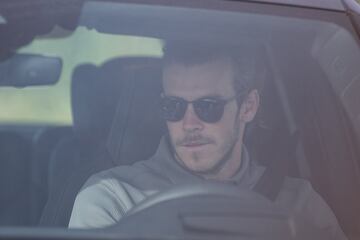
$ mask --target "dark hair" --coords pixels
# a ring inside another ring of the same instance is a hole
[[[241,96],[244,96],[253,89],[256,89],[261,92],[265,76],[265,71],[264,58],[260,53],[260,47],[251,46],[250,44],[229,45],[221,44],[205,43],[193,42],[168,42],[164,44],[163,53],[164,66],[176,63],[178,63],[191,66],[192,65],[205,63],[216,59],[227,58],[231,61],[235,76],[234,81],[234,88],[236,93],[240,93]],[[242,102],[242,98],[238,98],[238,102]]]

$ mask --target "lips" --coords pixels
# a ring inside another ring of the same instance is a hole
[[[204,137],[200,136],[191,136],[189,135],[184,138],[180,140],[179,139],[176,143],[177,146],[182,147],[192,148],[199,147],[210,144],[211,144],[215,143],[209,138]]]
[[[188,143],[182,145],[185,147],[199,147],[207,144],[205,143],[195,142],[192,142]]]

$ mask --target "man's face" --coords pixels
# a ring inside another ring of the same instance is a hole
[[[189,170],[200,173],[208,173],[213,171],[224,162],[235,157],[240,162],[241,153],[242,139],[245,125],[250,119],[241,117],[245,112],[239,109],[237,102],[234,100],[227,103],[224,108],[224,112],[222,117],[217,123],[206,123],[199,118],[194,111],[193,104],[189,104],[182,120],[174,122],[167,121],[167,125],[172,146],[174,148],[177,160]],[[213,98],[228,99],[236,95],[233,86],[234,73],[232,69],[230,60],[225,59],[211,61],[203,64],[192,65],[172,64],[166,66],[163,73],[163,79],[164,95],[169,96],[182,98],[188,101],[192,101],[206,97]]]

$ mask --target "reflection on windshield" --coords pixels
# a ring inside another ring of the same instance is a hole
[[[11,206],[1,220],[4,226],[54,226],[66,228],[96,229],[113,226],[124,234],[155,233],[166,231],[163,224],[168,224],[173,236],[194,236],[194,229],[203,234],[216,235],[227,233],[283,237],[296,235],[305,237],[318,235],[345,239],[344,233],[356,235],[358,215],[357,201],[360,197],[357,184],[358,154],[357,94],[360,80],[357,66],[360,58],[359,47],[350,33],[337,23],[331,23],[314,17],[319,10],[304,9],[303,17],[291,15],[290,7],[279,6],[272,14],[246,10],[236,11],[134,4],[93,2],[85,2],[75,31],[58,27],[17,50],[18,53],[30,53],[60,57],[64,64],[58,84],[53,86],[26,87],[22,89],[2,88],[0,94],[1,113],[0,152],[4,171],[1,190],[10,197],[2,206]],[[27,209],[27,221],[20,221],[21,209]],[[7,182],[18,182],[20,187],[8,188]],[[229,3],[249,6],[256,7],[255,3]],[[338,20],[346,17],[329,11]],[[234,222],[242,222],[243,229],[235,227]],[[253,226],[253,217],[259,225]]]

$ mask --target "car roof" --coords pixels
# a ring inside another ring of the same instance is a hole
[[[342,0],[251,0],[249,1],[256,2],[272,3],[279,4],[288,5],[306,7],[313,8],[317,8],[330,10],[345,11],[344,4],[343,6]]]

